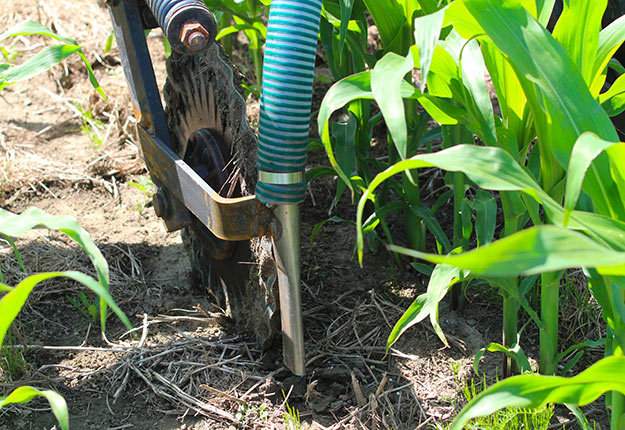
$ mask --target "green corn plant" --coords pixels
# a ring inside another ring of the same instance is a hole
[[[399,163],[377,176],[359,203],[357,224],[361,225],[364,202],[381,182],[403,170],[435,166],[450,171],[461,171],[480,188],[499,191],[519,191],[538,202],[555,224],[532,227],[468,252],[448,255],[430,254],[395,246],[389,247],[394,251],[439,264],[434,272],[426,295],[420,296],[397,324],[388,341],[393,341],[415,322],[429,316],[441,337],[438,325],[438,303],[453,283],[458,281],[461,276],[486,278],[505,291],[519,303],[537,325],[542,328],[544,324],[541,318],[530,306],[517,284],[509,281],[511,275],[522,275],[526,276],[559,271],[573,267],[586,268],[593,295],[601,306],[610,334],[606,347],[606,354],[622,357],[625,338],[625,295],[625,248],[622,241],[625,236],[625,223],[596,213],[567,209],[554,200],[504,149],[461,145],[437,153],[419,155]],[[601,147],[605,148],[625,147],[625,144],[606,142],[590,132],[579,137],[569,169],[570,184],[564,200],[574,202],[579,193],[585,170],[594,161],[583,149]],[[612,398],[613,428],[618,429],[617,423],[623,413],[620,395],[613,394]],[[362,232],[358,236],[359,248],[362,243]],[[562,226],[567,218],[567,227]],[[569,203],[570,207],[575,207],[575,203]]]
[[[567,134],[571,135],[570,130],[579,130],[590,129],[614,140],[615,135],[611,124],[605,120],[606,116],[587,95],[590,88],[597,94],[596,85],[589,87],[588,82],[600,81],[610,56],[622,41],[622,36],[617,26],[622,24],[617,22],[599,34],[599,42],[596,49],[586,48],[580,50],[589,53],[595,74],[580,86],[580,79],[574,79],[575,84],[572,97],[561,97],[569,92],[566,88],[546,91],[551,88],[565,85],[559,77],[563,74],[562,67],[550,69],[541,65],[551,64],[539,55],[534,59],[527,59],[526,51],[540,51],[537,47],[546,45],[551,47],[550,60],[566,67],[566,72],[575,75],[580,74],[576,66],[562,49],[552,42],[538,21],[533,21],[538,24],[532,30],[534,39],[525,35],[499,35],[498,42],[510,51],[501,48],[490,39],[480,40],[482,51],[486,52],[490,48],[490,57],[485,54],[487,65],[495,64],[503,71],[496,75],[499,94],[509,94],[508,103],[502,108],[503,118],[501,124],[507,123],[510,128],[501,128],[494,133],[488,110],[489,106],[485,104],[487,116],[481,114],[479,105],[477,111],[470,106],[471,99],[461,104],[468,116],[461,111],[454,114],[447,108],[452,126],[456,122],[463,122],[487,144],[498,145],[504,148],[520,160],[525,161],[528,157],[527,151],[534,132],[538,133],[538,158],[540,170],[536,176],[540,178],[541,185],[557,198],[562,196],[563,173],[566,168],[566,155],[557,139],[554,132],[543,125],[549,123],[554,128],[568,127]],[[536,319],[541,328],[542,348],[541,367],[550,373],[549,367],[554,368],[557,349],[557,287],[560,274],[556,271],[542,276],[543,294],[543,308],[541,314],[542,319]],[[599,213],[604,213],[619,219],[619,203],[613,204],[610,200],[610,195],[620,195],[620,164],[613,162],[611,166],[616,181],[612,180],[610,168],[603,168],[603,178],[595,166],[591,172],[592,176],[588,182],[592,184],[593,179],[596,186],[584,184],[584,195],[591,198]],[[451,62],[444,59],[450,55],[439,49],[440,55],[431,59],[433,68],[428,76],[429,92],[444,99],[453,96],[454,101],[462,100],[462,94],[471,89],[471,82],[459,87],[456,82],[462,82],[462,75],[458,78],[449,66]],[[524,226],[528,218],[532,218],[534,224],[539,225],[545,222],[537,215],[536,204],[513,193],[505,195],[512,197],[508,207],[502,196],[506,221],[505,235],[513,234]],[[471,15],[463,2],[455,2],[449,9],[451,18],[446,18],[449,22],[453,19],[460,23],[457,27],[465,33],[466,40],[485,31],[473,22],[461,22]],[[503,20],[498,15],[499,21],[493,15],[483,19],[493,32],[524,27],[511,25],[511,20]],[[448,119],[437,111],[442,105],[433,107],[422,103],[424,108],[430,111],[433,117],[443,124]],[[545,22],[550,12],[549,5],[545,2],[541,11],[537,7],[534,11],[535,16]],[[596,19],[597,14],[586,14],[568,10],[562,17],[563,22],[567,22],[573,12],[589,20]],[[509,47],[510,41],[521,40],[528,44],[515,52]],[[569,114],[565,121],[553,126],[553,117],[562,117],[562,112]],[[522,9],[515,19],[527,20],[530,13]],[[579,103],[581,98],[595,115],[584,112]],[[516,323],[512,322],[509,339],[516,339]],[[551,105],[551,110],[547,112],[542,111],[543,104]],[[576,44],[571,42],[569,50],[574,53]],[[493,66],[489,70],[494,76],[498,69]],[[421,95],[418,99],[430,103],[429,99]],[[515,302],[514,295],[508,295],[509,302]],[[618,98],[613,97],[610,103],[618,103]],[[519,290],[505,284],[510,291]],[[612,155],[612,160],[618,160],[618,155]],[[422,70],[426,63],[421,57]],[[597,164],[605,163],[605,156]],[[563,23],[556,30],[565,28]],[[570,40],[572,36],[559,38]],[[473,7],[478,11],[481,4]],[[516,2],[507,2],[509,7]],[[550,167],[555,161],[560,164]],[[567,32],[556,31],[556,35]],[[496,5],[488,4],[494,10]],[[492,59],[499,52],[499,58]],[[612,152],[616,154],[618,150],[613,148]],[[579,34],[576,39],[578,44],[580,40]],[[506,211],[506,206],[513,210]],[[547,217],[547,222],[554,222]],[[609,209],[610,205],[617,208]],[[571,146],[566,151],[571,152]],[[516,94],[512,93],[516,87]],[[467,32],[467,28],[473,32]],[[540,117],[538,122],[536,116]]]
[[[595,2],[571,1],[565,7],[551,38],[544,28],[545,18],[551,11],[549,3],[537,4],[535,10],[527,10],[512,2],[500,8],[507,14],[503,17],[492,3],[456,2],[450,9],[450,21],[467,19],[461,15],[468,11],[468,16],[473,16],[489,37],[480,39],[488,58],[489,70],[499,94],[507,95],[510,100],[516,100],[518,104],[507,122],[513,127],[517,140],[520,157],[525,157],[530,127],[526,123],[532,120],[536,132],[540,170],[539,176],[542,187],[557,199],[562,199],[562,186],[573,143],[582,131],[591,130],[608,140],[616,140],[616,134],[607,117],[592,99],[597,97],[605,78],[605,68],[611,56],[623,39],[623,24],[618,22],[601,32],[601,18],[608,1]],[[595,161],[584,184],[585,194],[591,199],[595,211],[623,220],[622,202],[612,196],[622,195],[622,169],[617,149]],[[554,358],[557,353],[557,326],[559,273],[544,273],[541,278],[541,312],[545,325],[541,332],[541,369],[548,374],[555,370]],[[512,80],[517,89],[522,88],[525,97],[515,96],[509,75],[515,76]],[[468,37],[474,37],[474,29],[464,29],[463,24],[456,27]],[[566,84],[558,77],[558,73],[566,73],[571,78]],[[509,58],[503,67],[500,57],[505,55]],[[525,121],[518,121],[520,111],[525,116]],[[530,24],[522,27],[519,23],[527,20]],[[527,56],[527,50],[537,55]],[[505,74],[498,73],[502,67]],[[503,31],[501,25],[508,27]]]
[[[0,91],[7,86],[20,81],[26,80],[36,75],[46,71],[58,64],[73,54],[77,54],[82,60],[87,70],[89,80],[98,93],[105,99],[105,95],[94,74],[92,68],[79,44],[75,40],[68,37],[59,36],[45,26],[33,21],[26,21],[9,29],[0,35],[0,42],[10,37],[21,36],[42,35],[62,43],[45,47],[32,57],[20,65],[6,64],[0,64]]]
[[[265,24],[269,13],[270,0],[229,0],[225,1],[219,0],[204,0],[205,5],[214,12],[221,28],[215,39],[221,40],[227,55],[232,56],[232,36],[242,31],[248,41],[248,50],[252,59],[256,82],[246,85],[247,92],[259,96],[262,79],[263,61],[263,45],[267,36],[267,29]]]
[[[510,1],[504,3],[456,1],[443,11],[421,18],[433,27],[453,24],[454,28],[443,41],[416,35],[417,45],[403,63],[401,58],[393,59],[396,68],[406,72],[413,66],[427,71],[428,93],[419,93],[413,88],[403,88],[401,97],[417,99],[426,111],[441,124],[456,127],[460,123],[487,145],[502,147],[532,172],[546,191],[557,200],[562,200],[565,174],[573,143],[583,130],[591,130],[609,140],[616,140],[615,132],[605,113],[593,98],[602,97],[599,92],[609,59],[623,39],[622,22],[616,22],[599,33],[596,11],[585,13],[575,1],[563,14],[552,38],[544,28],[554,2],[540,2],[526,10],[520,2]],[[622,204],[609,197],[622,194],[622,163],[618,163],[620,150],[613,148],[596,160],[583,184],[584,191],[581,205],[600,213],[621,220]],[[553,372],[557,350],[558,285],[561,271],[542,275],[541,368],[547,373]],[[537,204],[516,191],[503,190],[500,194],[505,222],[502,238],[518,232],[530,221],[535,225],[554,222],[549,216],[542,219],[539,214]],[[516,314],[520,303],[503,288],[504,299],[504,330],[507,347],[512,345],[517,339]],[[503,115],[494,117],[490,100],[481,79],[486,65],[495,85]],[[347,78],[338,84],[354,97],[367,97],[371,78],[362,73],[359,77],[360,92],[356,90],[356,77]],[[593,29],[598,35],[586,41],[573,23],[585,19],[589,25],[576,27]],[[455,176],[456,214],[463,201],[462,177]],[[459,216],[454,229],[454,245],[462,244]],[[602,96],[613,105],[618,105],[619,99],[614,90],[611,95]],[[593,63],[592,72],[584,77],[581,64]],[[400,136],[404,127],[401,122],[388,125]],[[529,151],[534,136],[538,137],[537,144]],[[510,282],[519,282],[515,277],[505,282],[510,289]],[[570,82],[560,78],[572,75]],[[518,23],[528,21],[532,24],[523,26]],[[380,199],[377,193],[371,200]]]
[[[320,112],[320,134],[338,179],[335,203],[347,188],[355,199],[360,195],[362,185],[370,182],[374,174],[399,160],[414,155],[421,146],[430,146],[431,141],[441,137],[441,129],[428,130],[426,126],[430,120],[430,113],[423,111],[416,115],[418,102],[413,98],[400,96],[400,80],[411,82],[410,69],[398,66],[399,55],[383,57],[390,53],[406,55],[415,39],[414,27],[423,23],[413,23],[413,18],[423,16],[442,7],[449,2],[411,1],[364,1],[325,0],[324,5],[321,38],[333,77],[338,81],[325,97]],[[398,181],[388,185],[373,204],[376,214],[403,213],[405,228],[411,247],[425,248],[425,228],[430,229],[434,218],[430,210],[422,203],[417,179],[408,171]],[[388,160],[374,159],[370,153],[373,130],[382,119],[388,124]],[[366,12],[373,18],[381,39],[379,49],[373,54],[367,52],[367,17]],[[380,225],[388,241],[393,241],[384,217],[376,217],[376,225]],[[340,109],[346,121],[328,123],[330,115]],[[366,83],[365,91],[359,94],[352,92],[355,80]],[[327,169],[319,169],[319,174],[329,174]],[[405,104],[406,110],[396,108]],[[380,112],[375,112],[373,101]],[[375,229],[369,232],[376,237]],[[436,228],[437,235],[443,230]],[[327,133],[322,132],[327,126]]]
[[[368,53],[368,25],[365,6],[362,0],[350,1],[340,0],[324,0],[322,11],[322,19],[320,25],[320,37],[328,65],[335,81],[355,73],[363,71],[369,66],[375,65],[375,56]]]
[[[4,293],[0,299],[0,347],[2,346],[10,326],[21,310],[33,289],[41,282],[58,277],[68,278],[81,283],[98,295],[100,299],[100,322],[103,332],[106,326],[107,309],[111,309],[127,327],[131,329],[131,324],[126,316],[116,304],[108,292],[109,278],[109,269],[106,261],[87,232],[81,228],[76,220],[70,217],[50,215],[35,208],[30,208],[18,216],[0,208],[0,233],[9,237],[19,236],[34,228],[41,227],[60,231],[79,244],[89,257],[97,274],[97,280],[85,274],[74,271],[39,273],[28,276],[13,287],[0,282],[0,290]],[[37,396],[42,396],[47,399],[62,429],[69,430],[69,421],[67,405],[63,397],[54,391],[46,390],[40,390],[34,387],[22,386],[14,390],[6,396],[0,397],[0,408],[5,405],[13,403],[25,403]]]

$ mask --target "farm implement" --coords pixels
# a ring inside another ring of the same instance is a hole
[[[306,188],[304,169],[307,149],[312,86],[321,4],[321,0],[274,0],[271,6],[261,93],[261,108],[258,141],[246,118],[246,105],[238,75],[215,39],[217,27],[213,14],[198,0],[107,0],[134,108],[142,155],[157,190],[152,205],[169,232],[180,230],[191,258],[193,280],[202,289],[207,288],[220,306],[239,324],[255,334],[260,343],[267,347],[282,325],[284,364],[297,376],[305,373],[300,287],[299,203],[303,201]],[[163,89],[164,109],[144,33],[158,26],[162,29],[172,47],[172,54],[167,61],[167,80]]]

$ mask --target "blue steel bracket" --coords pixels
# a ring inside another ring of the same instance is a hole
[[[161,215],[168,231],[174,231],[191,224],[194,215],[216,236],[225,240],[242,240],[272,234],[279,234],[279,225],[274,218],[272,209],[258,201],[254,196],[230,199],[222,197],[207,184],[182,160],[175,153],[166,120],[145,36],[144,29],[152,24],[145,11],[146,5],[143,0],[110,0],[106,2],[109,9],[124,71],[135,112],[142,156],[155,184],[165,196]]]
[[[114,31],[131,97],[135,110],[135,116],[140,124],[148,129],[167,145],[171,148],[171,141],[156,79],[145,37],[144,28],[141,11],[141,2],[133,0],[110,0],[107,4],[111,15]]]
[[[152,63],[147,45],[144,31],[146,22],[145,3],[141,1],[131,0],[109,0],[107,2],[120,55],[138,126],[145,128],[167,146],[172,147],[171,140]],[[175,231],[192,223],[192,216],[184,205],[177,199],[168,195],[168,185],[155,179],[155,172],[150,171],[152,177],[155,184],[168,198],[171,216],[163,218],[167,231]]]

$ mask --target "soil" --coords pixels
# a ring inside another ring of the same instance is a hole
[[[75,216],[101,249],[111,268],[111,293],[135,328],[131,335],[114,316],[109,319],[104,339],[98,325],[80,301],[79,291],[92,301],[90,293],[74,283],[57,280],[45,283],[32,294],[5,342],[16,346],[3,352],[4,363],[12,356],[13,371],[4,364],[0,376],[2,393],[24,384],[60,391],[69,405],[72,430],[295,428],[287,411],[297,409],[303,428],[368,428],[421,429],[444,427],[466,401],[461,393],[464,382],[476,377],[472,369],[475,352],[501,336],[501,308],[497,294],[482,287],[468,289],[464,311],[456,313],[442,303],[439,318],[451,345],[445,348],[427,321],[412,327],[386,355],[386,340],[394,324],[418,294],[424,292],[428,280],[385,251],[366,252],[364,268],[359,268],[354,254],[355,234],[352,224],[328,222],[310,242],[313,227],[328,218],[336,184],[328,178],[312,181],[302,212],[302,267],[307,376],[295,378],[282,366],[280,342],[264,351],[213,303],[209,294],[194,292],[189,280],[190,264],[178,233],[168,234],[150,206],[147,172],[138,154],[133,112],[116,48],[103,53],[110,31],[108,13],[96,3],[65,0],[6,3],[0,16],[0,32],[25,19],[32,19],[79,40],[109,101],[100,99],[88,82],[82,63],[77,57],[29,81],[5,88],[0,95],[0,207],[18,213],[34,205],[50,213]],[[63,234],[37,230],[16,241],[28,273],[56,270],[79,270],[92,273],[88,259]],[[0,409],[0,430],[59,428],[45,401],[35,400],[26,405],[8,406]],[[0,263],[7,283],[12,284],[24,276],[9,245],[0,241]],[[159,83],[165,80],[165,56],[160,34],[155,30],[148,38]],[[21,37],[3,44],[25,55],[51,42],[44,39]],[[501,373],[501,357],[488,353],[479,364],[488,381]],[[346,195],[330,214],[353,220],[354,208]],[[83,112],[99,122],[100,141],[84,129]],[[597,402],[588,415],[607,430],[604,407]],[[568,411],[558,409],[553,424],[576,428]],[[257,123],[258,103],[251,98],[248,107],[249,123]],[[535,333],[527,334],[526,353],[536,358]],[[328,164],[322,154],[312,153],[311,164]],[[440,223],[452,220],[443,214]]]

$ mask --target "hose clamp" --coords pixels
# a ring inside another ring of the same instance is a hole
[[[259,181],[266,184],[281,185],[290,185],[304,183],[305,181],[305,176],[304,172],[296,172],[282,173],[262,171],[259,170]]]

